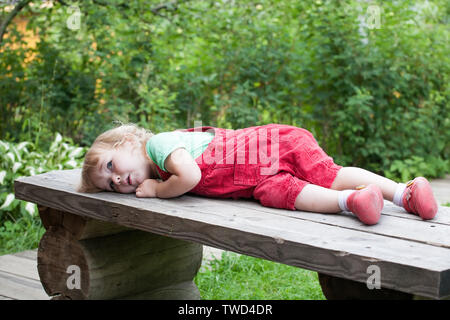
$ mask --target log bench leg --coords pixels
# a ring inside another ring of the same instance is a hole
[[[46,230],[40,242],[38,250],[38,272],[45,291],[54,299],[200,299],[200,294],[193,281],[200,267],[202,259],[202,245],[165,237],[142,231],[124,228],[117,225],[86,218],[47,208],[40,208],[40,215]]]
[[[414,295],[390,289],[383,288],[370,290],[365,283],[350,280],[318,273],[319,280],[324,296],[329,300],[413,300]]]

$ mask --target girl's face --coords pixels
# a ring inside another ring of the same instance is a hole
[[[140,148],[130,141],[127,141],[117,148],[106,151],[101,155],[96,169],[92,175],[92,180],[97,187],[104,190],[125,193],[131,193],[135,192],[137,187],[146,179],[150,178],[151,170],[151,161],[146,156],[144,148]]]

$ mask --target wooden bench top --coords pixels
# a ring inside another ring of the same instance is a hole
[[[350,213],[325,214],[277,209],[264,207],[254,200],[214,199],[191,195],[184,195],[174,199],[138,198],[133,194],[122,194],[107,192],[85,194],[74,191],[80,175],[80,169],[56,171],[34,176],[18,178],[15,182],[15,193],[17,198],[55,209],[161,235],[194,242],[307,269],[338,277],[365,283],[370,275],[366,269],[371,265],[379,266],[382,287],[432,298],[442,298],[450,295],[450,208],[440,207],[436,218],[431,221],[424,221],[387,201],[378,224],[374,226],[365,226]]]

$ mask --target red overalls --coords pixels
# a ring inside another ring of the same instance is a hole
[[[332,158],[327,155],[319,146],[312,134],[304,129],[288,125],[270,124],[262,126],[257,126],[235,130],[218,128],[206,126],[181,130],[180,131],[202,131],[214,132],[215,136],[201,156],[195,159],[201,170],[202,174],[201,180],[190,192],[196,194],[210,197],[227,198],[256,198],[265,206],[295,210],[294,204],[296,198],[306,184],[310,183],[324,187],[330,188],[338,172],[342,167],[334,163]],[[157,166],[157,170],[163,180],[167,180],[171,174],[163,171]]]

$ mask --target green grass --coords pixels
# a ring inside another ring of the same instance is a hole
[[[199,288],[202,299],[209,300],[236,300],[245,299],[290,300],[320,300],[325,299],[322,293],[318,280],[317,273],[310,271],[244,255],[239,255],[232,253],[224,252],[221,259],[215,259],[206,264],[200,271],[195,278],[195,282]]]
[[[39,242],[45,231],[39,218],[22,218],[17,219],[15,222],[7,220],[0,227],[0,255],[9,254],[22,251],[33,249],[38,247]]]

